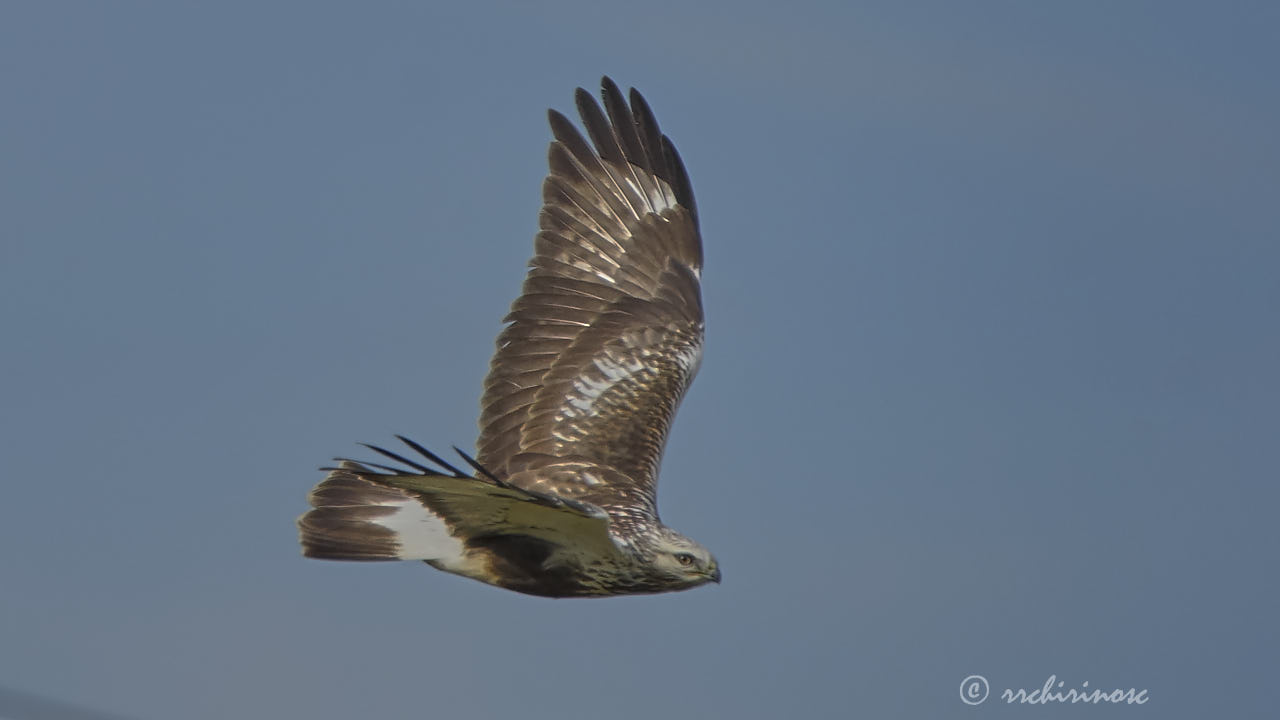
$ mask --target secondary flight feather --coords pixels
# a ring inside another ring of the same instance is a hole
[[[720,579],[718,563],[706,548],[661,523],[656,505],[657,474],[671,421],[700,364],[704,333],[700,280],[703,257],[696,205],[683,162],[641,95],[633,89],[627,98],[607,76],[602,82],[603,109],[585,89],[576,90],[576,104],[587,138],[563,114],[548,111],[553,137],[531,267],[499,337],[481,399],[480,433],[474,458],[458,450],[468,470],[461,470],[412,440],[399,436],[406,449],[397,451],[369,445],[381,462],[341,459],[309,496],[312,509],[298,520],[303,551],[309,557],[345,560],[422,560],[436,568],[523,593],[553,597],[618,595],[682,590]]]

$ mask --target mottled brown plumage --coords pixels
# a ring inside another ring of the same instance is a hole
[[[699,366],[704,335],[699,280],[703,258],[696,207],[683,163],[641,96],[632,89],[629,104],[612,80],[602,80],[603,111],[585,90],[577,90],[576,101],[590,144],[562,114],[549,111],[553,134],[534,256],[520,296],[513,304],[484,384],[476,460],[463,456],[477,473],[471,477],[407,439],[413,450],[449,473],[378,447],[374,450],[412,469],[344,460],[310,495],[314,509],[300,520],[305,554],[336,559],[422,559],[440,568],[514,590],[550,596],[600,595],[677,590],[719,579],[719,568],[708,550],[660,524],[656,501],[657,474],[671,421]]]

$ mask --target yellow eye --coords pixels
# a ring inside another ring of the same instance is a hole
[[[693,565],[696,559],[691,554],[685,553],[679,553],[675,555],[678,562],[683,566],[687,567]]]

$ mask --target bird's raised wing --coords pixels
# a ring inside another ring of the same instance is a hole
[[[536,486],[540,491],[609,505],[654,505],[656,477],[671,420],[699,365],[703,339],[703,318],[699,282],[702,253],[695,202],[683,163],[641,96],[632,89],[629,105],[611,79],[602,79],[604,110],[581,88],[576,93],[577,106],[594,149],[562,114],[549,112],[553,134],[534,256],[520,296],[513,304],[485,382],[478,446],[478,462],[517,485]]]

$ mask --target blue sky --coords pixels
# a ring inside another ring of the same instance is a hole
[[[1280,105],[1276,6],[1263,3],[746,3],[542,4],[7,3],[0,12],[0,433],[5,467],[0,516],[0,714],[30,694],[132,718],[349,717],[1239,717],[1271,714],[1276,653],[1280,368]],[[713,548],[725,583],[668,596],[560,602],[516,595],[410,564],[337,564],[301,559],[293,523],[327,459],[403,432],[434,448],[470,447],[491,345],[530,256],[548,135],[544,109],[572,110],[572,90],[608,75],[643,91],[690,168],[704,229],[707,354],[665,454],[660,500],[664,521]],[[1147,688],[1151,701],[1140,708],[1009,707],[995,697],[1003,688],[1039,688],[1052,673],[1069,686]],[[988,677],[993,697],[976,710],[960,702],[959,683],[972,673]]]

